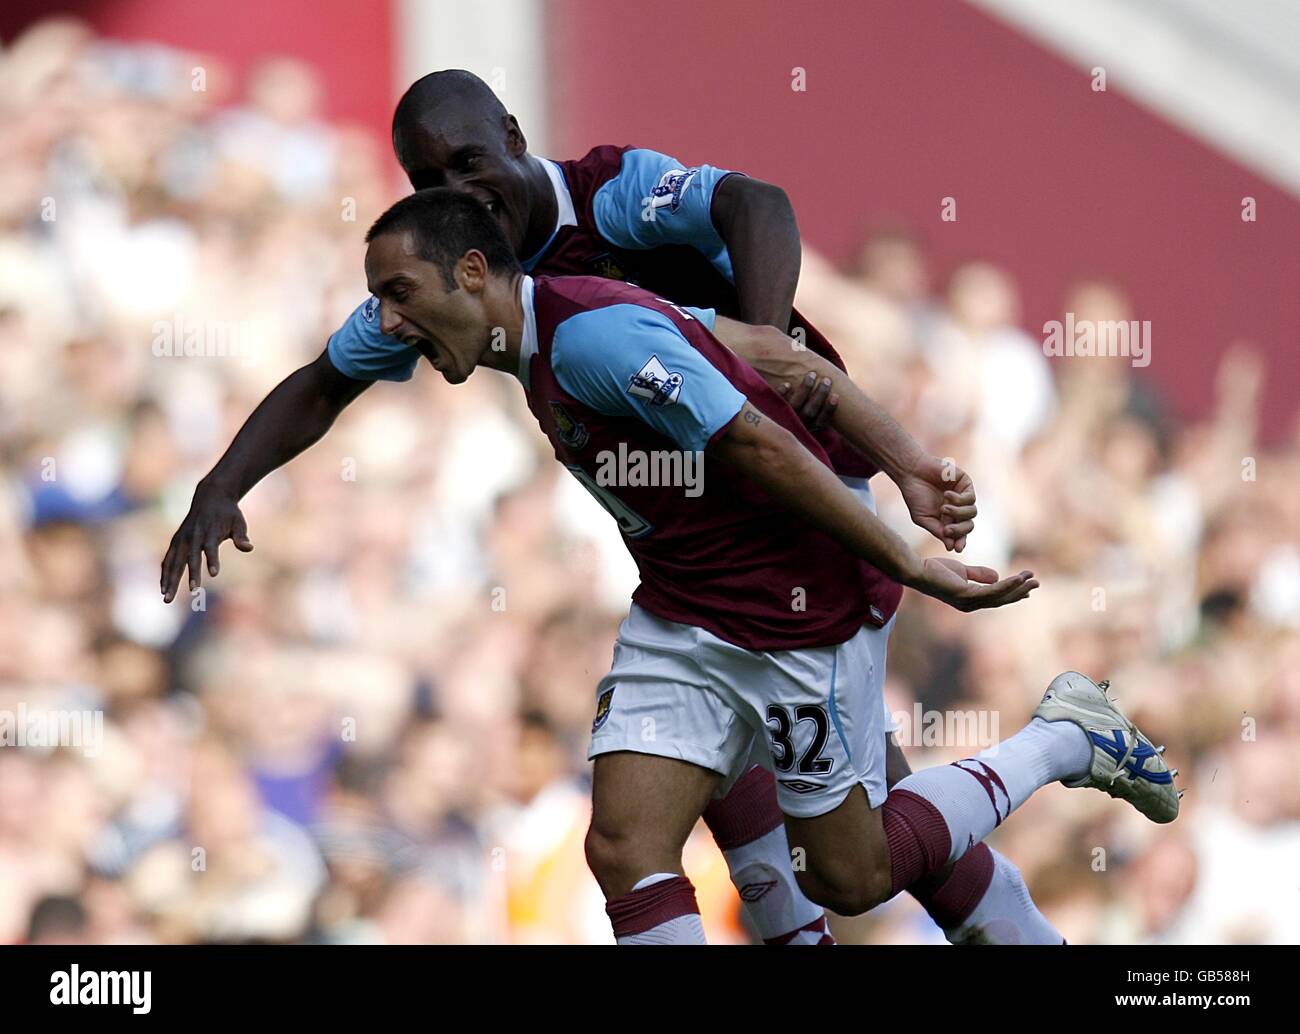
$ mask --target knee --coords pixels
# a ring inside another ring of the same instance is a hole
[[[588,865],[608,899],[628,892],[637,881],[656,871],[664,871],[659,860],[649,856],[644,840],[617,829],[592,822],[583,844]]]
[[[815,867],[795,873],[801,890],[813,902],[842,916],[854,916],[865,913],[893,896],[892,882],[888,868],[865,863],[857,866],[838,865]]]
[[[604,887],[607,879],[616,870],[623,867],[628,847],[625,839],[618,836],[615,832],[600,829],[594,823],[589,827],[584,843],[585,856],[589,867],[599,883]]]

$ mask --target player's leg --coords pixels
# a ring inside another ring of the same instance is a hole
[[[682,847],[718,783],[719,774],[684,761],[646,754],[618,752],[599,755],[594,762],[592,819],[585,846],[589,865],[607,899],[607,909],[618,943],[706,943],[693,889],[681,866]]]
[[[792,848],[806,850],[809,870],[801,882],[810,898],[838,911],[867,909],[961,857],[985,837],[1038,788],[1052,781],[1098,788],[1130,802],[1153,821],[1167,822],[1177,815],[1177,793],[1159,752],[1105,696],[1103,689],[1073,672],[1055,678],[1030,724],[1009,739],[973,758],[911,774],[900,781],[878,808],[856,785],[839,806],[822,814],[827,797],[816,803],[781,794]],[[842,646],[846,664],[867,672],[871,667],[870,651],[863,655],[855,639]],[[863,865],[858,869],[842,856],[856,850],[862,851]],[[873,787],[867,773],[859,773],[868,793]]]
[[[588,862],[607,898],[607,910],[619,943],[702,943],[704,938],[693,890],[681,867],[681,849],[725,775],[740,771],[754,733],[715,693],[693,659],[698,629],[658,619],[634,605],[619,631],[612,669],[597,687],[597,709],[589,755],[594,760],[593,815],[586,843]]]
[[[917,786],[917,774],[904,778],[878,807],[873,808],[862,785],[854,786],[838,806],[823,814],[791,815],[790,803],[783,798],[788,836],[793,849],[806,859],[806,869],[799,878],[807,896],[840,914],[853,915],[866,911],[963,857],[1032,792],[1031,780],[1003,776],[983,762],[969,760],[941,768],[943,780],[927,779]],[[1081,770],[1077,767],[1058,771],[1054,778],[1065,778]],[[999,757],[1000,769],[1024,767],[1015,762],[1008,767],[1006,757]]]
[[[912,774],[912,768],[896,738],[898,726],[882,696],[881,702],[885,718],[885,760],[886,784],[891,790],[903,779]],[[925,902],[921,900],[922,895],[938,889],[952,872],[956,863],[952,863],[925,877],[917,884],[909,888],[909,892],[925,906]],[[883,688],[883,677],[880,681]]]
[[[1060,944],[1063,940],[1036,908],[1017,869],[1006,859],[981,843],[957,860],[908,888],[952,943],[1031,943]],[[895,726],[882,697],[881,704],[886,720],[886,784],[891,788],[912,773],[909,764],[893,736]],[[869,482],[845,481],[874,513],[876,508]],[[884,663],[875,675],[876,681],[883,685]]]
[[[794,831],[790,816],[816,818],[829,835],[826,839],[788,839],[793,870],[806,898],[837,911],[848,912],[857,896],[871,897],[885,889],[860,884],[876,876],[887,881],[889,858],[883,838],[867,829],[873,811],[886,800],[884,714],[878,691],[871,681],[871,644],[882,645],[886,632],[865,628],[847,643],[829,647],[755,653],[703,634],[697,659],[719,694],[768,741],[767,759],[775,778],[779,804],[786,818],[787,837]],[[861,704],[876,690],[872,707]]]
[[[864,912],[963,856],[994,829],[1039,786],[1078,775],[1086,766],[1090,752],[1079,728],[1065,724],[1032,724],[996,749],[996,769],[989,754],[906,776],[878,807],[872,808],[863,789],[855,786],[839,806],[824,814],[791,812],[804,802],[781,799],[787,815],[787,831],[792,847],[806,852],[807,870],[800,882],[810,898],[844,915]]]
[[[722,797],[710,803],[702,815],[727,863],[729,872],[747,915],[761,939],[769,945],[833,944],[823,908],[806,898],[796,880],[772,772],[746,758],[747,770]]]
[[[746,914],[766,944],[834,944],[823,910],[800,890],[791,862],[790,848],[770,771],[754,765],[721,798],[710,803],[702,816],[722,851]],[[1063,938],[1037,909],[1017,868],[1009,860],[981,843],[956,860],[907,889],[954,944],[1001,943],[1062,944]],[[886,782],[891,788],[912,772],[893,735],[892,723],[886,707]]]
[[[710,803],[703,815],[728,864],[732,880],[752,923],[767,944],[833,944],[822,907],[809,900],[799,887],[791,862],[790,848],[771,773],[755,765],[723,797]],[[1062,938],[1035,907],[1016,866],[981,843],[957,860],[907,888],[953,943],[1026,943],[1061,944]],[[891,732],[886,732],[886,781],[890,788],[912,772]]]
[[[925,877],[907,889],[943,931],[947,940],[954,944],[1062,944],[1065,940],[1036,907],[1018,868],[1002,855],[981,842],[956,861]],[[886,762],[887,783],[891,788],[911,773],[910,765],[890,730],[887,735]]]

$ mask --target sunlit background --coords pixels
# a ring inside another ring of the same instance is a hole
[[[102,739],[82,748],[0,745],[0,942],[611,942],[602,899],[583,862],[593,696],[636,577],[610,521],[552,459],[513,382],[486,372],[453,391],[430,369],[364,393],[320,444],[252,490],[243,503],[255,552],[227,550],[203,597],[160,603],[158,564],[199,480],[267,390],[307,361],[364,296],[362,237],[369,222],[407,189],[387,146],[387,119],[404,86],[427,70],[465,66],[484,77],[519,118],[535,154],[572,159],[598,143],[635,144],[780,182],[797,208],[806,249],[799,305],[845,355],[853,376],[937,455],[955,457],[974,475],[982,510],[967,555],[1000,568],[1033,567],[1044,588],[1014,609],[966,617],[909,594],[893,637],[886,697],[896,712],[977,710],[1014,732],[1062,668],[1110,678],[1122,705],[1167,748],[1188,791],[1178,823],[1157,829],[1099,794],[1048,787],[992,838],[1019,865],[1044,912],[1071,942],[1297,942],[1300,934],[1300,428],[1299,424],[1300,16],[1290,4],[942,2],[423,2],[112,0],[57,5],[9,0],[0,20],[0,716],[51,710],[102,713]],[[1043,323],[1064,316],[1152,321],[1152,363],[1044,356]],[[749,941],[721,856],[701,828],[685,856],[712,942]],[[909,897],[834,928],[842,942],[942,942],[941,935]],[[169,355],[166,343],[219,331],[227,355]],[[883,477],[874,482],[887,520],[925,549]],[[970,754],[971,744],[907,747],[916,768]]]

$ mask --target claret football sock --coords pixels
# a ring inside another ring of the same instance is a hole
[[[951,868],[943,881],[939,883],[937,873],[922,878],[907,888],[908,892],[920,903],[934,922],[947,934],[949,930],[957,930],[964,924],[988,889],[993,877],[994,867],[991,850],[981,842],[966,852]]]
[[[609,900],[605,907],[612,924],[616,942],[621,945],[638,944],[670,945],[675,944],[704,945],[706,941],[693,886],[686,877],[671,873],[659,873],[648,876],[637,883],[630,892]]]
[[[1073,723],[1033,720],[1021,731],[978,756],[912,773],[895,785],[883,806],[883,824],[891,852],[892,885],[895,893],[966,853],[981,841],[1038,788],[1050,782],[1073,777],[1088,767],[1092,748],[1083,730]]]
[[[992,876],[987,890],[963,923],[952,929],[945,929],[945,937],[954,944],[1015,944],[1060,945],[1065,943],[1064,938],[1037,908],[1017,867],[1008,859],[995,851],[990,851],[993,862]]]
[[[954,865],[947,878],[937,886],[920,889],[914,885],[910,890],[952,944],[1063,944],[1063,939],[1036,907],[1016,865],[981,842],[965,853]]]
[[[746,913],[759,936],[768,944],[834,944],[834,940],[827,927],[823,909],[806,898],[795,880],[782,812],[778,806],[773,775],[761,766],[754,766],[736,782],[726,796],[709,804],[702,815],[723,854]]]

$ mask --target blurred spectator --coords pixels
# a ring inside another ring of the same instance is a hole
[[[103,728],[83,745],[0,747],[0,942],[609,942],[603,903],[582,859],[589,769],[584,756],[595,695],[634,576],[611,521],[549,458],[516,391],[486,376],[452,392],[426,369],[409,384],[374,387],[322,442],[244,500],[255,554],[226,553],[220,577],[169,608],[158,600],[158,563],[199,479],[268,388],[311,357],[363,294],[361,231],[396,194],[375,140],[321,119],[313,70],[280,58],[255,69],[242,96],[219,62],[164,47],[102,42],[75,20],[38,24],[0,56],[0,710],[100,714]],[[1286,880],[1300,861],[1300,793],[1289,773],[1300,746],[1300,451],[1297,440],[1266,450],[1254,439],[1262,368],[1247,346],[1226,347],[1214,410],[1194,423],[1175,423],[1145,374],[1120,361],[1052,359],[1020,327],[1016,283],[986,261],[962,266],[937,298],[921,240],[894,228],[872,236],[854,279],[807,255],[799,303],[832,336],[857,374],[935,454],[955,456],[975,477],[982,512],[966,553],[975,562],[1034,566],[1044,589],[1015,611],[963,616],[909,595],[893,644],[887,698],[894,709],[967,709],[995,717],[1004,736],[1025,720],[1049,678],[1066,667],[1111,677],[1129,710],[1166,740],[1190,793],[1175,831],[1136,826],[1099,796],[1049,788],[995,835],[1070,941],[1297,940],[1300,910]],[[685,855],[713,941],[745,939],[723,862],[707,836],[695,836]],[[868,917],[838,924],[840,937],[888,943],[938,937],[916,905],[904,897]],[[1092,279],[1073,286],[1063,303],[1081,319],[1128,319],[1123,287]],[[972,744],[907,744],[914,767],[954,760]],[[882,514],[912,537],[895,492],[876,479]]]
[[[88,938],[89,924],[86,911],[77,898],[48,896],[38,901],[32,910],[25,944],[78,944],[95,943]]]

